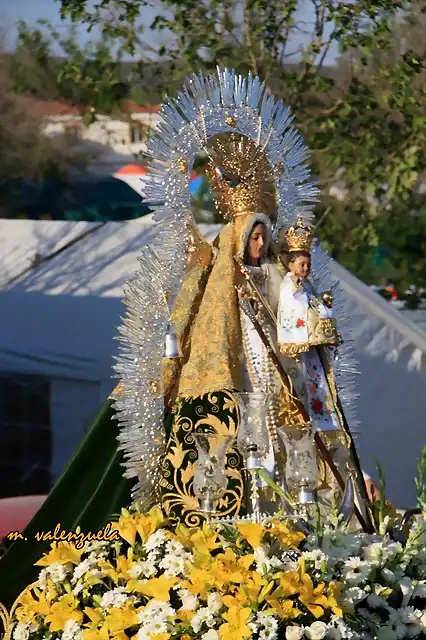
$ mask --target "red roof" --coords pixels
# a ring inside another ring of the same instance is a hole
[[[161,110],[159,105],[153,105],[149,104],[143,105],[138,105],[132,101],[128,100],[123,102],[123,106],[127,109],[133,113],[149,113],[147,114],[157,113]]]
[[[47,116],[76,115],[80,115],[85,112],[89,110],[89,107],[78,107],[74,105],[68,103],[55,100],[34,100],[33,104],[35,109],[39,112],[40,115]]]
[[[55,100],[32,100],[33,107],[38,111],[40,115],[45,116],[80,115],[90,110],[90,106],[86,105],[77,106],[63,101]],[[160,107],[156,105],[139,105],[129,100],[127,100],[122,103],[123,109],[133,113],[143,114],[144,113],[150,114],[157,113],[160,109]]]

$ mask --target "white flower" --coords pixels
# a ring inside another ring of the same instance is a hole
[[[406,607],[414,591],[414,587],[410,578],[406,576],[399,581],[399,584],[403,597],[401,604],[401,607]]]
[[[49,575],[46,568],[43,568],[40,572],[38,578],[38,585],[41,590],[45,590],[47,588],[48,584],[48,579]]]
[[[422,613],[421,611],[410,606],[411,607],[403,607],[398,610],[398,615],[400,620],[403,624],[407,625],[407,636],[411,638],[418,635],[422,629]]]
[[[286,635],[285,633],[286,640],[300,640],[304,635],[304,631],[303,627],[292,625],[293,626],[288,626],[286,629]]]
[[[170,554],[166,554],[159,564],[160,569],[163,569],[166,577],[175,577],[185,572],[185,563],[192,558],[191,554],[178,555]]]
[[[222,608],[223,604],[221,596],[217,592],[213,592],[208,595],[207,604],[207,609],[212,613],[216,613]]]
[[[128,598],[127,594],[124,587],[117,587],[103,594],[101,600],[100,605],[102,609],[107,610],[113,607],[119,608],[123,606]]]
[[[375,542],[363,548],[363,556],[364,560],[375,566],[380,565],[382,561],[383,555],[383,542]]]
[[[151,578],[157,574],[157,569],[154,561],[150,558],[146,560],[135,564],[133,564],[128,573],[133,578],[137,579],[142,577],[147,578]]]
[[[83,587],[84,588],[82,583],[78,583],[72,590],[73,595],[77,595],[76,596],[83,591]]]
[[[81,562],[75,567],[71,581],[72,583],[76,583],[78,580],[80,578],[91,569],[94,563],[89,560],[90,559],[85,559],[85,560]]]
[[[218,632],[217,631],[213,629],[209,629],[206,633],[204,633],[201,637],[202,640],[219,640],[220,637]]]
[[[107,554],[108,550],[108,545],[109,545],[108,541],[101,541],[95,540],[93,541],[89,541],[85,543],[84,548],[84,552],[97,552],[94,554],[98,557],[100,557]]]
[[[426,581],[422,580],[423,581],[419,581],[415,587],[414,591],[412,595],[413,598],[418,597],[422,598],[426,598]]]
[[[319,549],[315,549],[311,551],[306,551],[302,553],[302,556],[306,561],[314,563],[315,569],[320,570],[324,565],[327,566],[327,556]]]
[[[254,549],[254,556],[256,564],[256,568],[257,572],[263,575],[267,573],[271,567],[269,558],[266,550],[264,546],[260,546]]]
[[[344,594],[346,603],[351,606],[353,606],[360,602],[367,597],[367,593],[358,587],[352,587],[346,590]]]
[[[321,547],[324,553],[332,559],[338,560],[339,559],[344,560],[352,556],[357,556],[359,553],[361,541],[358,535],[347,533],[341,530],[336,530],[328,526],[324,527],[324,534]]]
[[[167,553],[169,553],[177,555],[183,554],[185,553],[185,549],[184,547],[179,541],[175,540],[169,540],[166,545],[166,549]]]
[[[326,637],[327,630],[327,626],[324,622],[320,621],[316,621],[309,626],[305,628],[305,636],[311,640],[321,640]]]
[[[215,619],[213,613],[206,607],[202,607],[194,615],[191,620],[191,625],[195,633],[199,633],[203,624],[205,624],[209,627],[213,627],[215,623]]]
[[[266,627],[260,631],[259,636],[259,640],[274,640],[278,637],[277,630],[269,627]]]
[[[386,624],[378,629],[376,636],[377,640],[398,640],[404,638],[406,629],[404,625],[399,625],[395,626],[390,624]]]
[[[138,632],[136,637],[140,640],[151,640],[151,635],[154,635],[168,632],[168,626],[166,621],[155,618],[150,623],[145,626],[140,628]]]
[[[193,595],[190,591],[186,589],[179,590],[179,595],[182,601],[182,605],[181,610],[184,611],[194,611],[198,605],[198,601],[197,597]]]
[[[342,570],[342,575],[344,580],[349,584],[354,586],[358,585],[365,580],[370,572],[370,565],[366,562],[361,561],[360,557],[352,557],[346,561]]]
[[[41,570],[38,578],[41,588],[45,589],[47,585],[47,580],[49,579],[56,583],[61,582],[66,579],[67,575],[67,567],[59,563],[53,563],[53,564]]]
[[[276,618],[272,615],[268,614],[264,612],[259,612],[257,615],[257,620],[258,624],[266,628],[276,630],[278,627],[278,622]]]
[[[19,623],[14,627],[13,634],[13,639],[16,640],[28,640],[30,635],[29,626],[27,623]]]
[[[377,632],[377,640],[401,640],[406,637],[407,628],[405,624],[403,623],[399,612],[395,610],[390,609],[389,621],[381,627]]]
[[[82,640],[82,631],[80,627],[75,620],[67,620],[65,623],[63,632],[60,640]]]
[[[257,622],[259,627],[262,627],[259,634],[259,640],[273,640],[277,638],[278,626],[278,621],[273,615],[269,615],[263,612],[259,612],[257,616]]]
[[[144,546],[145,551],[149,553],[151,551],[157,550],[167,541],[167,537],[165,529],[159,529],[149,537]]]
[[[387,533],[387,531],[390,526],[390,517],[387,515],[386,515],[381,523],[380,522],[379,529],[379,533],[382,537],[383,536]]]
[[[341,640],[342,638],[342,634],[339,628],[338,628],[334,626],[328,626],[327,628],[327,632],[326,637],[331,640]]]
[[[168,633],[171,630],[170,623],[176,612],[168,603],[152,600],[146,606],[143,610],[138,613],[138,621],[141,625],[137,635],[138,640],[150,640],[150,634]]]

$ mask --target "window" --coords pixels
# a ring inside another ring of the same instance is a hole
[[[0,497],[9,497],[21,495],[47,494],[51,485],[50,473],[52,449],[50,422],[50,384],[46,378],[35,376],[11,375],[0,375]]]
[[[142,143],[146,142],[148,137],[147,132],[147,128],[145,125],[138,123],[132,123],[129,125],[130,129],[130,144]]]

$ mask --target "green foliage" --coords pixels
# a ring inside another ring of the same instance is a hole
[[[425,510],[426,504],[426,445],[423,450],[420,458],[417,463],[417,472],[418,474],[415,480],[417,494],[418,506]]]
[[[164,0],[104,0],[94,3],[83,0],[58,0],[63,16],[101,30],[103,40],[99,46],[80,53],[71,43],[62,47],[68,59],[59,72],[60,92],[74,100],[77,94],[98,108],[108,109],[128,91],[140,100],[157,100],[164,92],[174,93],[185,75],[193,71],[213,71],[216,65],[231,67],[242,73],[250,71],[263,77],[271,91],[291,105],[296,115],[295,123],[301,130],[311,151],[314,174],[319,177],[324,195],[317,215],[330,210],[319,230],[319,235],[335,257],[371,283],[386,272],[402,290],[409,285],[426,286],[425,257],[426,246],[413,240],[425,233],[424,198],[415,190],[426,173],[426,116],[424,31],[426,22],[424,1],[394,0],[360,0],[350,3],[321,0],[300,3],[295,0]],[[118,60],[112,57],[111,50],[132,56],[125,80],[118,72]],[[31,42],[39,60],[46,59],[46,48],[37,32]],[[342,202],[329,194],[329,189],[340,180],[347,194]],[[374,262],[375,247],[385,247],[389,254],[380,266]],[[325,67],[330,51],[341,53],[334,68]],[[140,80],[146,70],[154,65],[157,69],[149,83]],[[153,18],[151,24],[146,25],[147,10]],[[417,216],[408,215],[411,210],[417,210]]]
[[[11,89],[14,93],[25,93],[41,99],[55,99],[67,101],[73,104],[91,105],[94,110],[110,113],[125,98],[129,96],[129,84],[123,77],[121,55],[113,56],[114,44],[110,37],[104,35],[100,40],[87,43],[83,48],[79,44],[74,27],[64,34],[59,33],[47,20],[39,20],[36,27],[30,29],[23,20],[18,22],[18,35],[14,54],[3,57],[4,66],[10,79]]]

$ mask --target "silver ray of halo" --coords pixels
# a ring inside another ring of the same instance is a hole
[[[182,222],[184,209],[188,217],[191,207],[191,199],[188,187],[188,177],[196,157],[206,146],[209,139],[219,133],[234,132],[250,137],[265,153],[274,172],[277,197],[277,215],[274,233],[277,238],[281,228],[292,225],[299,216],[308,222],[313,218],[312,209],[318,197],[319,191],[316,183],[310,179],[310,169],[305,163],[309,154],[301,136],[292,124],[293,118],[289,108],[269,94],[260,79],[249,75],[246,79],[232,71],[218,69],[217,74],[206,77],[202,75],[193,75],[175,99],[170,99],[161,109],[157,135],[148,143],[148,154],[152,159],[148,174],[141,179],[141,191],[148,201],[159,205],[155,220],[164,220],[166,216],[161,208],[165,203],[177,226]],[[187,162],[187,170],[182,172],[182,161]]]
[[[359,396],[356,379],[359,374],[358,365],[353,344],[351,324],[347,309],[346,297],[338,280],[333,277],[329,266],[332,258],[316,239],[312,248],[312,274],[311,278],[318,292],[331,290],[334,297],[333,309],[338,322],[338,327],[344,343],[339,346],[337,360],[332,359],[337,391],[352,435],[359,433],[360,425],[357,414],[357,403]]]

